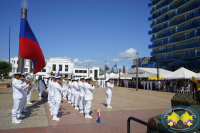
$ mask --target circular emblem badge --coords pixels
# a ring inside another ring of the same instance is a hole
[[[198,125],[199,121],[199,116],[197,112],[193,109],[189,107],[185,106],[175,106],[168,109],[162,114],[161,119],[162,123],[164,126],[166,128],[171,131],[176,132],[187,132],[193,129]]]

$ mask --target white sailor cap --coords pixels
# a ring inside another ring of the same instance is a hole
[[[71,78],[68,78],[68,80],[71,80]]]
[[[56,76],[55,79],[60,79],[62,77],[60,76]]]
[[[74,78],[75,81],[79,80],[79,78]]]
[[[20,75],[25,77],[25,73],[20,73],[22,74]]]
[[[85,80],[90,80],[91,78],[90,77],[86,77]]]
[[[109,77],[108,79],[107,77],[106,82],[109,81]]]
[[[28,78],[24,78],[26,79],[25,80],[30,81],[32,80]]]
[[[13,74],[15,75],[21,75],[21,72],[17,72],[15,73]]]
[[[81,77],[80,80],[82,79],[86,79],[83,77]]]

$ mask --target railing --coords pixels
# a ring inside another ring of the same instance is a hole
[[[154,5],[158,3],[158,2],[162,0],[156,0],[148,4],[149,7]]]
[[[175,43],[186,40],[191,38],[200,36],[200,29],[197,30],[187,35],[186,35],[179,37],[170,39],[166,39],[162,40],[163,41],[158,43],[154,43],[150,46],[149,44],[149,48],[153,48],[161,46],[172,43]]]
[[[162,57],[155,59],[153,58],[148,61],[150,62],[165,61],[173,60],[182,59],[192,58],[196,57],[200,57],[200,52],[194,52],[190,53],[178,55],[174,55],[170,56],[171,55],[166,55],[166,57]]]
[[[180,10],[176,11],[172,14],[167,17],[165,17],[156,21],[152,22],[151,27],[155,25],[169,20],[173,18],[173,17],[181,14],[189,11],[199,7],[200,6],[200,2],[194,2],[192,6],[187,7]]]
[[[155,8],[152,8],[151,12],[150,10],[151,13],[156,10],[169,4],[174,0],[168,0],[164,2],[159,5],[154,7]]]
[[[156,39],[159,39],[165,37],[170,36],[176,33],[184,31],[191,29],[192,29],[196,28],[200,26],[200,22],[196,21],[194,21],[192,25],[182,26],[184,27],[175,28],[173,31],[169,32],[168,31],[165,33],[155,36],[152,37],[151,40],[152,41]]]
[[[168,11],[173,10],[180,7],[181,6],[191,0],[182,0],[182,1],[174,5],[170,6],[166,8],[160,12],[150,17],[149,18],[148,20],[156,19],[158,17],[162,15]]]
[[[195,42],[197,43],[190,43],[183,45],[173,47],[161,50],[156,50],[152,52],[151,51],[151,55],[153,55],[157,54],[170,52],[180,50],[191,48],[200,47],[200,42]]]
[[[179,20],[168,23],[166,23],[161,27],[156,29],[152,29],[154,30],[147,32],[150,34],[158,32],[166,28],[173,26],[178,25],[191,19],[196,17],[200,16],[200,12],[199,11],[195,11],[192,15],[189,15]]]
[[[146,126],[147,126],[147,133],[150,133],[150,128],[154,129],[155,130],[159,131],[163,133],[172,133],[159,127],[153,125],[149,123],[143,121],[134,117],[129,117],[127,121],[127,133],[130,133],[130,120],[133,120],[137,122]]]

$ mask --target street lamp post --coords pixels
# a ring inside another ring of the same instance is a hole
[[[21,11],[21,18],[27,18],[27,14],[28,0],[22,0]],[[20,44],[19,46],[18,61],[18,72],[22,72],[23,74],[24,70],[24,60],[25,59],[21,58],[20,53]]]
[[[138,58],[137,56],[136,63],[137,64],[136,71],[136,91],[138,91]],[[138,53],[139,52],[136,53],[139,57]]]

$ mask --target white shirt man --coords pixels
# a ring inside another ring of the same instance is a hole
[[[73,85],[74,87],[74,102],[75,110],[79,110],[78,106],[79,92],[78,79],[78,78],[73,79],[75,80]]]
[[[17,116],[20,111],[19,108],[20,110],[20,104],[21,100],[23,97],[23,92],[24,94],[23,90],[29,87],[29,86],[28,82],[21,84],[21,81],[19,80],[21,73],[22,72],[18,72],[14,74],[15,76],[15,80],[14,78],[12,82],[13,92],[13,101],[12,116],[12,123],[18,124],[18,122],[19,124],[21,120],[19,120],[18,121]]]
[[[143,85],[144,91],[146,89],[146,85],[147,81],[145,80],[143,81]]]
[[[102,83],[102,88],[105,88],[105,80],[103,78]]]
[[[79,106],[80,112],[78,113],[85,113],[83,112],[84,104],[84,82],[83,84],[84,78],[82,78],[84,77],[80,78],[80,80],[78,84],[79,88],[80,96],[79,94],[80,98]]]
[[[98,88],[102,87],[101,86],[101,80],[99,79],[97,80],[98,84]]]
[[[64,78],[63,81],[63,89],[64,89],[62,93],[63,95],[63,99],[67,100],[66,99],[66,97],[68,90],[68,85],[66,79],[68,78]]]
[[[59,121],[59,118],[57,116],[60,106],[62,98],[61,93],[64,89],[63,88],[60,83],[60,77],[55,77],[56,81],[54,84],[54,110],[53,115],[54,115],[52,120],[57,121]]]
[[[107,108],[113,108],[110,106],[112,94],[112,89],[114,86],[113,82],[111,80],[111,83],[109,79],[107,79],[107,87],[106,96],[107,104]]]
[[[93,99],[93,95],[92,91],[95,90],[95,84],[91,85],[88,83],[90,83],[90,79],[88,76],[86,79],[85,77],[86,83],[84,84],[85,96],[85,118],[93,118],[89,115],[91,107],[91,102]]]
[[[72,81],[71,83],[71,78],[68,78],[68,86],[69,84],[68,93],[68,103],[71,103],[71,85]]]
[[[150,81],[148,79],[146,83],[147,83],[147,90],[149,90],[149,85]]]
[[[40,75],[39,80],[39,85],[38,83],[39,87],[39,92],[40,90],[39,95],[39,99],[42,99],[43,90],[45,87],[45,86],[42,80],[42,77]]]

